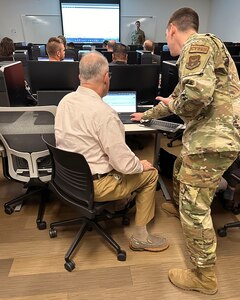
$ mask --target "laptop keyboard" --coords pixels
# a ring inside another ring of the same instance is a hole
[[[131,124],[136,122],[132,121],[131,120],[131,116],[129,116],[133,113],[119,113],[119,115],[118,113],[119,117],[123,124]]]

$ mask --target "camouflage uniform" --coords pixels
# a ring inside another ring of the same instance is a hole
[[[236,158],[240,149],[239,118],[240,114],[240,83],[236,67],[230,55],[221,41],[212,34],[196,34],[189,37],[184,46],[177,62],[179,69],[179,82],[171,96],[171,100],[168,107],[160,103],[155,107],[143,113],[143,119],[159,118],[174,113],[184,120],[186,127],[183,137],[183,145],[181,153],[175,162],[174,169],[174,199],[179,205],[181,221],[191,260],[196,267],[210,267],[215,264],[216,256],[216,238],[212,223],[210,206],[214,196],[216,188],[224,172]]]
[[[143,44],[145,40],[145,34],[143,30],[139,29],[138,31],[136,30],[133,31],[131,37],[131,41],[132,45],[143,45]]]

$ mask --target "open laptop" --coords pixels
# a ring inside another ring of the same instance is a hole
[[[134,123],[131,119],[130,115],[135,112],[136,112],[137,106],[137,102],[136,91],[109,91],[107,95],[103,97],[103,101],[113,108],[118,114],[120,119],[123,123],[124,124],[129,124]]]

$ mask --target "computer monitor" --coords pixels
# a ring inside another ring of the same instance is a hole
[[[132,90],[137,92],[137,98],[138,104],[145,103],[152,104],[158,92],[159,76],[159,72],[160,66],[156,64],[152,64],[148,65],[147,64],[143,65],[110,65],[110,70],[112,73],[110,84],[110,91],[128,91]]]
[[[161,84],[160,95],[164,97],[168,97],[173,91],[178,82],[178,70],[176,65],[176,61],[163,61],[162,66]]]
[[[67,62],[61,61],[63,62],[41,61],[29,61],[28,64],[29,82],[33,94],[40,90],[67,90],[71,91],[76,90],[79,85],[79,62],[69,61],[71,62]]]
[[[1,84],[0,93],[1,91],[1,100],[0,102],[2,106],[25,106],[27,102],[25,87],[25,82],[23,64],[19,61],[17,62],[9,63],[5,63],[1,64],[0,70]]]

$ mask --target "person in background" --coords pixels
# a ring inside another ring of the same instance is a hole
[[[131,44],[134,45],[143,45],[143,44],[145,40],[145,35],[144,31],[140,29],[141,23],[140,25],[140,21],[136,21],[135,23],[136,29],[132,32],[131,37]]]
[[[223,174],[238,156],[240,149],[240,82],[235,64],[224,44],[214,34],[198,34],[199,22],[198,14],[192,8],[181,8],[174,12],[167,23],[166,36],[171,56],[180,55],[177,63],[179,75],[179,82],[171,95],[167,98],[157,97],[160,102],[157,106],[143,113],[134,113],[132,119],[136,121],[162,117],[174,113],[183,119],[186,126],[182,140],[183,144],[181,152],[174,165],[173,178],[173,189],[176,206],[170,203],[164,208],[172,213],[179,214],[190,258],[194,268],[190,269],[170,269],[168,275],[170,282],[181,289],[198,291],[207,294],[215,294],[218,288],[215,269],[217,240],[211,217],[211,204],[217,188]]]
[[[127,50],[128,49],[127,46],[121,43],[115,43],[114,47],[113,45],[112,62],[111,61],[110,65],[123,64],[127,64],[128,57]]]
[[[125,143],[125,132],[124,127],[116,112],[101,99],[108,94],[110,82],[109,66],[107,59],[100,53],[96,51],[85,54],[82,58],[79,65],[79,73],[80,85],[76,91],[68,94],[61,100],[57,108],[55,120],[55,134],[57,147],[73,152],[80,153],[84,156],[88,163],[92,173],[94,186],[94,197],[97,202],[111,201],[123,199],[136,192],[135,200],[136,204],[135,226],[130,241],[130,248],[135,251],[162,251],[168,248],[168,243],[165,238],[158,236],[151,235],[147,229],[147,224],[154,218],[155,202],[155,193],[158,177],[158,173],[151,163],[146,160],[139,160]]]
[[[154,43],[150,40],[145,40],[144,44],[143,45],[143,49],[147,51],[150,51],[152,55],[152,63],[158,63],[159,65],[160,61],[160,56],[155,54],[154,53]]]
[[[168,52],[169,50],[169,48],[167,44],[166,44],[162,46],[162,51],[164,52]]]
[[[1,40],[0,45],[0,56],[9,57],[13,57],[15,49],[14,43],[13,40],[7,37],[5,37]]]
[[[61,40],[63,44],[65,49],[67,48],[67,42],[65,37],[66,36],[60,35],[57,37]]]
[[[108,49],[107,48],[108,40],[104,40],[102,44],[102,48]]]
[[[54,37],[50,37],[48,41],[46,47],[46,51],[48,55],[49,59],[49,61],[61,61],[64,59],[65,55],[65,49],[64,44],[60,38]]]
[[[107,47],[107,51],[109,52],[113,52],[113,48],[116,43],[116,41],[114,40],[110,40],[109,42],[108,40]]]

